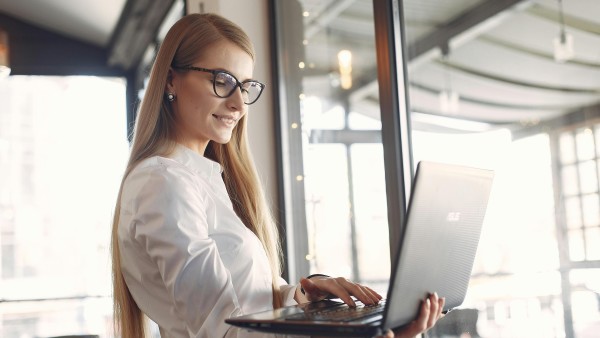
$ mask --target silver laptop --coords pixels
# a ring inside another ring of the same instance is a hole
[[[349,307],[338,299],[298,305],[227,319],[225,323],[257,331],[295,335],[311,335],[357,337],[371,337],[409,323],[417,316],[420,302],[430,293],[435,292],[446,299],[445,312],[461,305],[465,298],[476,253],[494,175],[493,171],[455,165],[421,161],[418,165],[410,198],[399,249],[393,263],[390,282],[386,299],[379,304],[366,306],[357,301],[357,307]]]

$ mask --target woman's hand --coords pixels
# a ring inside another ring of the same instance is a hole
[[[421,304],[418,318],[406,325],[393,331],[389,331],[381,338],[411,338],[426,331],[435,325],[438,320],[443,317],[442,311],[445,303],[445,298],[439,298],[436,292],[424,300]]]
[[[297,290],[295,298],[298,303],[302,303],[307,301],[314,302],[322,300],[326,298],[339,298],[350,306],[357,306],[351,296],[355,297],[366,305],[375,304],[381,300],[382,296],[370,288],[366,286],[353,282],[341,277],[332,278],[334,277],[319,276],[310,279],[302,278],[299,284],[306,293],[303,294]]]
[[[351,296],[355,297],[366,305],[378,303],[382,298],[382,296],[367,286],[352,282],[344,278],[340,277],[335,278],[331,277],[320,276],[309,279],[302,278],[296,293],[295,298],[298,303],[321,301],[326,298],[339,298],[350,306],[357,306]],[[435,325],[438,320],[443,317],[442,311],[445,303],[445,298],[438,297],[437,293],[433,293],[421,303],[418,317],[413,321],[402,327],[392,331],[388,331],[382,338],[411,338],[426,331]],[[299,291],[301,287],[306,292],[303,294]]]

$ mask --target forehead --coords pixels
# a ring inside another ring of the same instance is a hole
[[[254,63],[252,57],[240,47],[229,41],[224,40],[208,46],[201,57],[196,61],[195,65],[206,68],[215,69],[221,69],[230,72],[240,80],[252,78]]]

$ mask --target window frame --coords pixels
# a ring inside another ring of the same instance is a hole
[[[302,144],[300,107],[296,99],[301,91],[294,84],[300,81],[293,81],[299,77],[296,66],[300,60],[294,60],[289,58],[303,54],[287,50],[283,53],[281,41],[303,31],[303,21],[291,22],[288,17],[283,24],[283,7],[279,1],[269,0],[269,8],[273,69],[273,103],[276,108],[275,120],[277,168],[278,176],[278,214],[283,243],[284,257],[284,278],[291,282],[309,274],[307,222],[306,217],[303,175],[303,157],[296,154],[302,154]],[[398,250],[407,204],[407,197],[411,189],[413,174],[406,70],[403,28],[402,0],[389,1],[373,0],[375,33],[376,39],[377,69],[382,127],[381,134],[384,156],[388,224],[393,225],[389,227],[390,257]]]

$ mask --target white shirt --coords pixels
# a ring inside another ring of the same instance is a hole
[[[241,221],[235,213],[221,176],[221,165],[179,145],[169,158],[155,156],[143,161],[135,167],[125,180],[122,192],[118,235],[123,275],[131,294],[142,311],[159,326],[162,337],[241,337],[249,334],[244,331],[235,329],[224,323],[225,318],[272,308],[272,279],[268,258],[260,241]],[[286,304],[292,304],[295,287],[279,280]]]

